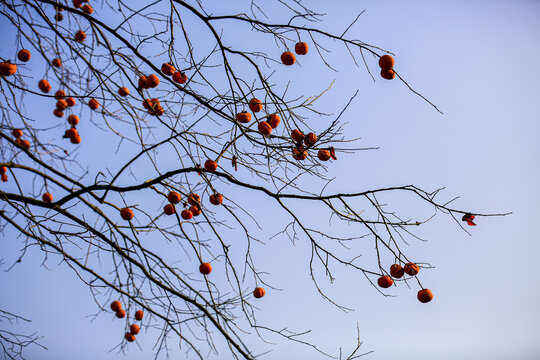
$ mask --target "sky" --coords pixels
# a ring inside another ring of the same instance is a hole
[[[327,112],[337,112],[358,89],[358,94],[345,114],[347,135],[360,138],[360,146],[380,149],[342,155],[328,167],[329,174],[336,177],[326,191],[348,191],[413,184],[428,190],[446,187],[442,195],[446,200],[459,196],[453,206],[481,213],[513,213],[503,217],[478,217],[476,227],[467,227],[468,235],[453,220],[440,214],[418,231],[428,242],[412,241],[405,251],[435,267],[421,272],[422,284],[434,291],[434,301],[423,305],[416,300],[416,287],[397,286],[386,292],[394,297],[383,297],[360,273],[337,268],[335,282],[322,284],[338,302],[355,310],[344,313],[320,297],[309,278],[309,244],[303,238],[292,244],[285,238],[270,239],[284,219],[278,216],[275,225],[268,219],[261,219],[266,245],[255,245],[256,262],[272,275],[268,278],[281,290],[270,291],[259,304],[258,320],[277,327],[288,327],[295,330],[313,330],[305,339],[315,342],[322,350],[335,354],[341,346],[345,354],[355,346],[357,325],[363,342],[361,350],[375,352],[366,359],[540,359],[538,298],[540,293],[536,262],[540,247],[535,230],[540,176],[538,135],[540,131],[540,70],[533,60],[540,56],[540,3],[536,1],[353,1],[329,2],[314,0],[308,6],[328,15],[318,27],[340,34],[359,12],[366,11],[349,32],[350,36],[395,53],[395,69],[414,88],[442,110],[442,115],[397,80],[386,81],[375,75],[375,83],[363,67],[356,67],[341,45],[329,43],[328,59],[340,72],[328,70],[314,51],[299,60],[298,66],[281,70],[280,79],[291,79],[291,91],[306,92],[323,89],[334,79],[335,84],[318,105]],[[118,353],[118,334],[123,334],[124,324],[114,320],[114,313],[92,317],[98,311],[88,290],[66,266],[52,260],[42,267],[43,256],[37,249],[31,250],[23,265],[0,273],[1,307],[33,320],[30,324],[20,324],[17,331],[37,331],[48,351],[36,347],[28,349],[28,359],[44,359],[149,359],[159,329],[145,328],[126,354]],[[273,350],[260,359],[323,359],[327,358],[301,345],[279,340],[278,346],[253,342],[260,353]],[[0,251],[5,262],[0,269],[5,270],[17,255],[16,236],[5,236]],[[399,198],[393,205],[414,212],[417,206]],[[228,35],[231,40],[250,35],[235,29]],[[232,0],[230,13],[242,8],[246,3]],[[184,359],[184,352],[176,350],[171,357]],[[248,205],[259,211],[263,202]],[[225,353],[209,359],[229,359]],[[266,52],[279,54],[281,50],[268,48]],[[215,5],[215,13],[228,11]],[[313,128],[322,129],[324,124],[313,123]],[[374,59],[369,65],[377,73]],[[317,208],[305,208],[307,215]]]

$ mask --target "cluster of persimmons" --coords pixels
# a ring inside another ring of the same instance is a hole
[[[176,205],[180,204],[184,207],[179,216],[184,220],[191,220],[194,216],[198,216],[202,213],[201,198],[198,194],[190,193],[187,197],[187,201],[182,202],[182,196],[179,192],[171,191],[167,196],[168,204],[165,205],[163,209],[163,213],[168,216],[176,214]],[[128,207],[120,209],[120,216],[127,221],[131,221],[134,217],[134,212]],[[221,205],[224,199],[223,194],[215,193],[209,197],[209,202],[214,205]],[[204,275],[209,275],[212,271],[212,267],[210,263],[202,262],[199,267],[199,272]],[[211,160],[207,160],[204,165],[204,169],[210,172],[215,172],[218,166],[217,162]],[[265,289],[258,287],[256,287],[253,293],[255,298],[262,298],[265,294]]]
[[[112,311],[116,312],[116,317],[120,319],[124,318],[126,315],[126,310],[122,309],[122,305],[120,301],[116,300],[111,303],[110,307]],[[137,335],[140,331],[140,326],[136,324],[131,324],[129,329],[130,331],[125,333],[124,337],[128,342],[132,342],[136,339],[135,335]],[[142,310],[137,310],[135,313],[135,320],[142,321],[144,314]]]
[[[394,282],[392,278],[399,279],[403,277],[405,273],[410,276],[416,276],[420,270],[419,266],[413,263],[406,263],[403,267],[399,264],[393,264],[390,268],[390,276],[386,275],[380,276],[377,282],[380,287],[384,288],[388,288],[393,285]],[[423,303],[427,303],[433,299],[433,293],[428,289],[422,289],[418,291],[417,296],[418,300]]]
[[[187,195],[187,201],[183,203],[184,208],[179,215],[184,220],[190,220],[195,216],[199,216],[202,212],[200,196],[194,193]],[[57,101],[53,114],[60,118],[64,116],[64,111],[76,105],[74,97],[67,97],[65,91],[61,89],[55,92],[54,96]],[[71,113],[67,118],[67,122],[70,127],[64,134],[64,138],[69,138],[73,144],[78,144],[82,141],[76,127],[79,123],[79,117]],[[179,84],[185,84],[188,79],[185,73],[181,71],[177,71],[171,63],[164,63],[161,68],[164,74],[172,77],[173,81]],[[172,215],[176,213],[176,205],[180,203],[182,198],[180,193],[173,191],[168,194],[167,199],[169,203],[164,206],[163,212],[167,215]],[[160,104],[160,100],[156,98],[151,98],[143,101],[143,106],[150,115],[158,116],[164,114],[164,110]],[[153,74],[140,77],[137,90],[142,93],[142,89],[149,89],[157,87],[160,82],[158,75]],[[277,114],[273,114],[268,117],[268,121],[262,121],[259,127],[260,131],[269,134],[273,128],[277,127],[281,119]],[[17,70],[17,65],[8,61],[0,63],[0,76],[10,76],[15,74]],[[21,129],[14,129],[12,133],[18,143],[25,148],[30,148],[29,140],[21,140],[23,133]],[[44,93],[49,93],[52,87],[46,78],[38,81],[38,88]],[[124,208],[119,211],[123,220],[130,221],[134,218],[134,213],[130,208]],[[209,196],[209,202],[214,205],[221,205],[224,198],[222,194],[216,193]],[[255,112],[262,111],[262,104],[260,100],[252,99],[249,104],[250,109]],[[31,57],[30,51],[23,49],[18,52],[18,60],[25,62],[29,61]],[[217,161],[207,160],[204,165],[205,169],[210,172],[216,171],[218,166]],[[207,275],[212,271],[211,263],[202,263],[199,268],[200,274]],[[257,286],[253,292],[254,298],[262,298],[265,294],[265,290]],[[92,98],[88,101],[88,105],[92,110],[96,110],[101,106],[96,99]],[[53,203],[53,195],[47,192],[42,195],[42,200],[47,203]],[[121,87],[117,90],[119,95],[124,97],[130,95],[128,87]],[[116,316],[121,318],[126,315],[117,301],[110,306],[120,306]],[[82,43],[86,36],[83,32],[77,32],[74,39]],[[62,67],[62,61],[57,58],[52,61],[52,65],[57,68]],[[6,168],[0,167],[2,181],[7,181]],[[126,333],[126,340],[133,341],[135,332]],[[251,115],[245,112],[250,118],[246,121],[239,121],[246,124],[251,119]],[[311,133],[314,137],[313,144],[316,140],[316,135]]]
[[[172,190],[167,196],[168,203],[163,207],[163,214],[170,216],[177,213],[176,206],[184,206],[179,216],[184,220],[189,220],[200,215],[202,211],[200,196],[194,193],[187,194],[187,201],[182,202],[182,194]],[[305,134],[300,129],[294,129],[290,135],[294,143],[292,155],[295,160],[305,160],[308,156],[308,150],[314,147],[318,139],[316,134],[312,132]],[[394,263],[390,269],[390,276],[386,275],[381,276],[377,282],[380,287],[385,288],[392,286],[394,282],[391,278],[400,279],[406,274],[410,276],[416,276],[420,269],[415,263],[408,263],[403,266]],[[60,89],[55,92],[56,105],[53,113],[56,117],[63,118],[65,112],[76,105],[75,97],[68,97],[64,90]],[[278,114],[272,113],[263,120],[259,121],[257,127],[259,133],[266,137],[270,136],[273,130],[279,126],[281,120]],[[76,127],[79,123],[79,116],[71,114],[66,117],[69,128],[65,131],[64,138],[68,138],[74,145],[82,142]],[[379,58],[380,73],[382,78],[390,80],[395,77],[394,60],[390,55],[384,55]],[[188,81],[187,75],[182,71],[178,71],[172,63],[164,63],[161,67],[162,75],[171,76],[174,83],[183,84]],[[155,74],[139,77],[137,91],[143,96],[143,90],[156,88],[160,83],[160,77]],[[142,101],[143,108],[152,116],[162,116],[165,112],[158,98],[149,98]],[[17,70],[17,65],[8,61],[2,61],[0,65],[0,76],[10,76],[15,74]],[[336,160],[334,148],[330,147],[325,149],[318,149],[317,158],[321,161]],[[88,0],[73,0],[73,6],[90,15],[94,12],[93,8],[88,4]],[[264,106],[263,101],[253,97],[248,103],[249,110],[254,113],[262,112]],[[288,67],[296,62],[295,54],[290,51],[285,51],[281,56],[281,62]],[[30,147],[29,141],[21,139],[24,131],[15,128],[12,133],[18,144],[26,148]],[[432,300],[434,294],[428,289],[421,289],[417,296],[420,302],[425,303]],[[253,119],[249,111],[241,111],[236,116],[236,120],[242,124],[247,124]],[[125,339],[131,343],[140,330],[140,325],[132,324],[129,331],[125,335]],[[111,305],[111,309],[116,312],[116,317],[124,318],[127,313],[122,308],[120,301],[114,301]],[[120,209],[120,217],[126,221],[131,221],[134,217],[133,210],[127,207]],[[295,53],[299,55],[306,55],[308,51],[308,44],[304,42],[298,42],[295,46]],[[199,267],[199,272],[205,276],[209,275],[212,271],[212,264],[203,261]],[[43,93],[48,94],[52,88],[49,82],[45,79],[41,79],[38,83],[38,87]],[[222,194],[214,193],[209,198],[210,203],[217,206],[223,203],[224,198]],[[215,172],[218,167],[217,162],[209,159],[204,164],[204,169],[209,172]],[[18,59],[22,62],[28,62],[31,57],[30,51],[23,49],[18,52]],[[73,35],[76,42],[83,43],[87,37],[84,31],[79,30]],[[262,298],[265,294],[265,290],[257,286],[252,293],[255,298]],[[96,99],[92,98],[88,100],[89,109],[96,110],[101,106]],[[127,87],[120,87],[117,92],[120,96],[125,97],[131,93]],[[53,196],[47,192],[42,195],[42,200],[47,203],[53,203]],[[52,66],[59,68],[63,67],[61,59],[56,58],[51,61]],[[6,167],[0,167],[1,181],[7,181]],[[63,18],[61,8],[56,8],[55,19],[60,22]],[[136,310],[135,319],[139,321],[143,319],[143,310]]]
[[[15,137],[16,143],[23,147],[27,149],[30,148],[30,142],[27,140],[22,140],[23,132],[21,129],[13,129],[11,134]],[[7,167],[1,165],[0,169],[1,181],[3,182],[7,182],[8,180],[7,171]]]

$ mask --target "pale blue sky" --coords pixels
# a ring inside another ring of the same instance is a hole
[[[430,242],[412,242],[406,251],[411,256],[436,267],[421,273],[422,284],[434,291],[435,299],[427,305],[416,301],[416,287],[398,286],[386,292],[397,297],[382,297],[360,273],[336,268],[334,284],[322,283],[338,302],[356,310],[343,314],[319,296],[308,276],[309,244],[302,238],[293,247],[287,239],[277,238],[254,248],[260,268],[270,273],[268,280],[284,291],[269,291],[260,304],[259,321],[278,328],[287,327],[296,330],[314,330],[306,339],[316,342],[323,350],[335,354],[340,346],[346,353],[354,344],[358,322],[365,351],[375,350],[367,359],[539,359],[540,352],[538,324],[540,320],[539,285],[536,262],[540,247],[536,230],[539,199],[540,70],[535,61],[540,57],[540,1],[310,1],[309,6],[328,15],[319,27],[339,34],[359,11],[366,10],[350,36],[394,52],[397,71],[416,89],[445,112],[442,116],[398,81],[371,80],[364,67],[356,68],[341,45],[329,44],[328,60],[341,70],[337,73],[327,70],[314,52],[300,59],[301,66],[286,69],[276,76],[291,80],[291,91],[308,95],[336,80],[334,87],[319,104],[328,113],[340,109],[357,89],[360,93],[344,116],[350,137],[361,137],[360,146],[380,146],[379,150],[340,156],[328,169],[337,178],[327,191],[349,191],[412,183],[428,190],[446,186],[443,196],[449,199],[460,195],[454,206],[486,213],[514,212],[508,217],[477,218],[478,227],[468,228],[472,236],[465,233],[448,217],[439,215],[418,232]],[[22,264],[8,273],[0,270],[1,307],[34,320],[17,331],[38,331],[49,350],[31,349],[29,359],[125,359],[114,350],[125,324],[106,313],[90,321],[97,309],[86,287],[56,259],[48,262],[48,270],[40,266],[44,256],[34,248]],[[259,352],[273,351],[260,359],[325,359],[306,347],[282,341],[278,347],[256,342]],[[127,355],[131,359],[150,359],[158,329],[143,329],[136,345],[131,344]],[[0,251],[8,265],[16,257],[21,238],[4,237]],[[275,224],[261,218],[264,230],[257,235],[267,240],[287,219],[278,217]],[[413,213],[417,206],[397,198],[393,206]],[[185,354],[171,342],[172,358],[183,359]],[[279,56],[280,49],[269,44],[265,52]],[[225,353],[209,358],[230,359]],[[376,74],[377,68],[375,59],[369,65]],[[228,39],[239,38],[235,32]],[[240,7],[241,1],[229,5]],[[245,205],[259,211],[254,204]]]

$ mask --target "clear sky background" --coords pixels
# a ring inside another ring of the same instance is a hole
[[[540,308],[538,301],[540,290],[536,264],[540,248],[537,234],[540,169],[539,161],[540,105],[540,2],[532,0],[496,1],[317,1],[309,1],[309,6],[328,15],[318,27],[340,34],[361,10],[367,10],[349,34],[353,37],[395,53],[396,70],[416,89],[445,112],[442,116],[399,81],[371,80],[364,67],[356,68],[340,44],[330,45],[328,59],[340,72],[329,71],[314,52],[300,59],[300,65],[282,70],[283,79],[290,79],[292,92],[322,90],[335,78],[334,88],[319,102],[323,111],[334,112],[342,108],[356,90],[360,92],[344,116],[349,137],[361,137],[360,146],[381,148],[342,156],[327,169],[337,178],[327,191],[348,191],[411,184],[430,190],[445,186],[443,197],[460,196],[453,206],[483,213],[513,212],[511,216],[478,218],[477,227],[467,227],[470,236],[448,217],[440,214],[418,232],[429,242],[411,242],[406,253],[436,267],[421,273],[422,284],[434,291],[435,299],[427,305],[417,302],[415,285],[394,287],[387,292],[395,297],[382,297],[360,273],[336,268],[336,282],[323,285],[339,303],[356,310],[344,314],[319,296],[308,276],[309,244],[302,238],[294,246],[283,237],[268,242],[268,246],[257,246],[259,266],[272,274],[268,279],[283,291],[270,291],[260,303],[259,320],[278,328],[286,326],[295,330],[314,330],[305,338],[318,344],[322,350],[335,354],[340,346],[346,352],[353,348],[358,323],[365,352],[374,350],[369,359],[540,359]],[[49,350],[29,349],[28,359],[125,359],[115,350],[125,326],[110,313],[91,318],[98,311],[87,289],[65,266],[53,261],[42,267],[43,256],[34,249],[21,266],[4,273],[16,256],[20,238],[5,236],[0,247],[0,257],[6,261],[0,269],[1,307],[34,320],[14,328],[19,332],[38,331]],[[282,341],[279,346],[257,345],[259,352],[274,350],[260,359],[322,359],[326,358],[304,346]],[[143,329],[137,344],[130,345],[127,355],[130,359],[150,359],[158,329]],[[279,230],[266,223],[262,237],[267,239]],[[171,343],[171,358],[182,359],[185,355]],[[240,10],[245,2],[232,1],[230,13]],[[249,37],[240,31],[229,35],[229,39]],[[282,48],[264,50],[279,57]],[[373,73],[377,74],[376,60],[368,61]],[[214,5],[217,12],[227,12],[225,5]],[[398,198],[392,207],[409,206]],[[314,128],[322,130],[325,124],[313,124]],[[209,358],[229,359],[223,354]]]

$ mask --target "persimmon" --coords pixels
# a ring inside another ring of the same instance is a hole
[[[379,59],[379,65],[382,70],[389,70],[393,68],[394,64],[394,60],[392,56],[386,54],[386,55],[381,56]]]
[[[190,220],[193,216],[193,215],[190,210],[186,209],[182,211],[181,214],[182,219],[186,220]]]
[[[76,102],[76,100],[72,97],[67,98],[66,100],[68,107],[72,107],[75,106]]]
[[[180,71],[173,73],[173,81],[175,81],[177,83],[182,84],[186,83],[188,79],[186,75],[182,72],[178,72]]]
[[[308,52],[308,44],[304,42],[298,42],[295,46],[295,50],[296,54],[301,55],[306,55]]]
[[[136,324],[132,324],[130,327],[130,333],[134,335],[137,335],[140,331],[140,326]]]
[[[161,70],[165,75],[172,76],[176,71],[175,67],[171,64],[169,63],[165,63],[161,65]]]
[[[317,135],[312,132],[309,132],[304,138],[304,142],[306,146],[311,146],[315,144],[317,140]]]
[[[0,166],[0,174],[3,174],[7,172],[7,167],[5,166]]]
[[[75,127],[72,127],[66,131],[65,136],[70,139],[72,139],[77,136],[78,136],[78,133]]]
[[[25,49],[21,49],[18,53],[17,56],[19,60],[23,62],[27,62],[30,60],[31,56],[31,52]]]
[[[249,106],[250,110],[256,113],[261,111],[263,107],[262,103],[259,99],[255,98],[252,98],[249,102]]]
[[[56,109],[57,109],[61,111],[66,110],[68,106],[67,101],[63,100],[58,100],[56,104]]]
[[[141,76],[139,79],[138,83],[139,87],[143,89],[147,89],[149,88],[147,82],[147,77],[145,76]]]
[[[181,200],[181,195],[177,192],[172,191],[172,192],[169,193],[167,197],[168,201],[172,204],[178,204]]]
[[[129,95],[130,93],[129,89],[126,87],[121,87],[118,89],[118,93],[119,95],[124,97]]]
[[[382,78],[389,80],[391,80],[395,78],[395,73],[393,69],[386,70],[382,69],[380,73]]]
[[[476,225],[473,220],[475,219],[475,216],[469,213],[468,213],[464,215],[463,214],[462,221],[466,221],[469,226],[476,226]]]
[[[73,7],[77,8],[81,8],[82,6],[82,1],[80,0],[73,0]]]
[[[135,319],[139,321],[141,321],[143,318],[144,314],[142,310],[137,310],[135,313]]]
[[[393,281],[390,276],[386,275],[384,275],[379,278],[377,282],[380,287],[385,288],[392,286],[393,282]]]
[[[201,274],[206,275],[210,274],[212,270],[212,267],[210,263],[203,263],[199,266],[199,270]]]
[[[42,195],[42,200],[47,203],[52,203],[53,199],[53,196],[49,193],[47,192]]]
[[[165,111],[162,106],[157,106],[149,110],[150,115],[159,116],[163,115]]]
[[[165,110],[160,105],[156,105],[148,110],[148,113],[153,116],[160,116],[164,114]]]
[[[64,114],[62,110],[56,109],[53,112],[53,113],[55,116],[60,118],[64,116]]]
[[[297,160],[305,160],[307,157],[307,151],[302,147],[297,147],[293,149],[293,158]]]
[[[250,113],[246,111],[242,111],[236,115],[236,119],[241,123],[249,123],[251,120],[251,115]]]
[[[123,219],[127,221],[128,221],[132,220],[134,216],[133,211],[129,208],[123,208],[122,210],[121,208],[120,214],[122,218]]]
[[[75,33],[75,40],[80,43],[83,43],[85,41],[86,37],[86,33],[84,31],[80,30]]]
[[[124,309],[121,309],[116,312],[116,317],[119,318],[124,318],[126,315],[126,313]]]
[[[223,200],[223,195],[219,194],[220,193],[214,193],[216,194],[212,194],[209,198],[210,203],[211,203],[214,205],[218,205],[222,204]]]
[[[89,107],[93,110],[97,110],[98,109],[100,105],[98,101],[96,99],[92,98],[93,99],[90,99],[88,103]]]
[[[409,275],[412,276],[417,275],[420,269],[416,264],[412,263],[407,263],[404,267],[404,272]]]
[[[49,93],[51,89],[51,85],[50,84],[46,79],[43,79],[38,82],[38,88],[44,93]]]
[[[274,129],[280,124],[280,119],[279,115],[275,114],[272,114],[267,117],[267,121],[270,126]]]
[[[79,134],[75,135],[74,137],[70,138],[70,142],[73,144],[80,144],[82,140]]]
[[[90,15],[91,14],[95,11],[94,10],[90,5],[86,4],[82,6],[82,11],[85,13]]]
[[[152,109],[150,108],[155,108],[160,106],[160,100],[156,98],[152,98],[150,99],[146,99],[146,100],[142,102],[143,107],[148,110]]]
[[[136,338],[132,333],[128,332],[126,332],[125,335],[125,339],[129,342],[134,342]]]
[[[63,20],[64,17],[63,16],[60,12],[57,12],[55,15],[55,20],[59,22]]]
[[[300,130],[296,129],[294,129],[291,133],[291,137],[295,142],[299,142],[303,140],[304,139],[304,135]]]
[[[156,99],[152,99],[150,100],[155,100],[158,102],[154,102],[149,105],[151,106],[146,105],[145,107],[148,109],[148,113],[152,116],[159,116],[163,115],[165,111],[161,105],[160,106],[160,101]],[[143,105],[145,104],[143,101]]]
[[[288,51],[284,52],[283,52],[281,56],[281,60],[283,64],[289,66],[294,64],[296,60],[295,56],[292,52]]]
[[[265,295],[265,291],[264,289],[260,287],[256,287],[253,292],[254,297],[257,298],[261,298]]]
[[[66,94],[64,90],[58,90],[56,91],[54,96],[56,100],[61,100],[65,98]]]
[[[58,68],[62,67],[62,63],[61,59],[57,58],[56,58],[52,60],[52,65],[57,68]]]
[[[158,86],[160,82],[160,81],[157,75],[153,74],[152,74],[147,77],[146,78],[146,84],[148,88],[154,88]]]
[[[418,292],[417,297],[420,302],[425,303],[430,302],[433,298],[433,293],[428,289],[423,289],[419,291]]]
[[[68,116],[67,120],[70,125],[75,126],[79,124],[79,117],[76,115],[72,114]]]
[[[201,214],[202,211],[198,205],[191,205],[193,206],[189,207],[189,211],[191,212],[193,216],[197,216]]]
[[[7,182],[8,181],[8,177],[6,173],[2,173],[0,176],[0,180],[3,182]]]
[[[15,129],[12,131],[12,135],[16,138],[17,138],[17,139],[22,137],[23,135],[23,131],[20,129]]]
[[[198,205],[200,202],[200,196],[194,193],[192,193],[188,195],[188,203],[191,205]]]
[[[328,161],[331,157],[330,151],[328,150],[320,149],[318,152],[317,157],[322,161]]]
[[[398,264],[393,264],[390,268],[390,272],[391,276],[395,278],[399,278],[403,277],[404,273],[404,270],[402,266]]]
[[[160,116],[164,114],[165,110],[159,105],[148,110],[148,113],[153,116]]]
[[[258,130],[262,135],[269,136],[272,131],[272,126],[266,121],[260,121],[258,125]]]
[[[116,300],[110,304],[110,306],[111,310],[115,312],[120,311],[118,310],[122,309],[122,305],[120,301]]]
[[[169,203],[164,206],[164,213],[167,215],[172,215],[176,212],[175,209],[174,205]]]
[[[215,172],[216,171],[218,166],[217,162],[214,161],[209,159],[205,162],[204,167],[207,171],[211,172]]]
[[[18,143],[23,147],[27,149],[31,148],[30,147],[30,142],[28,140],[24,140],[16,139],[21,141]]]
[[[15,74],[17,70],[17,65],[15,64],[13,64],[9,61],[2,61],[4,62],[0,62],[0,76],[11,76]]]

